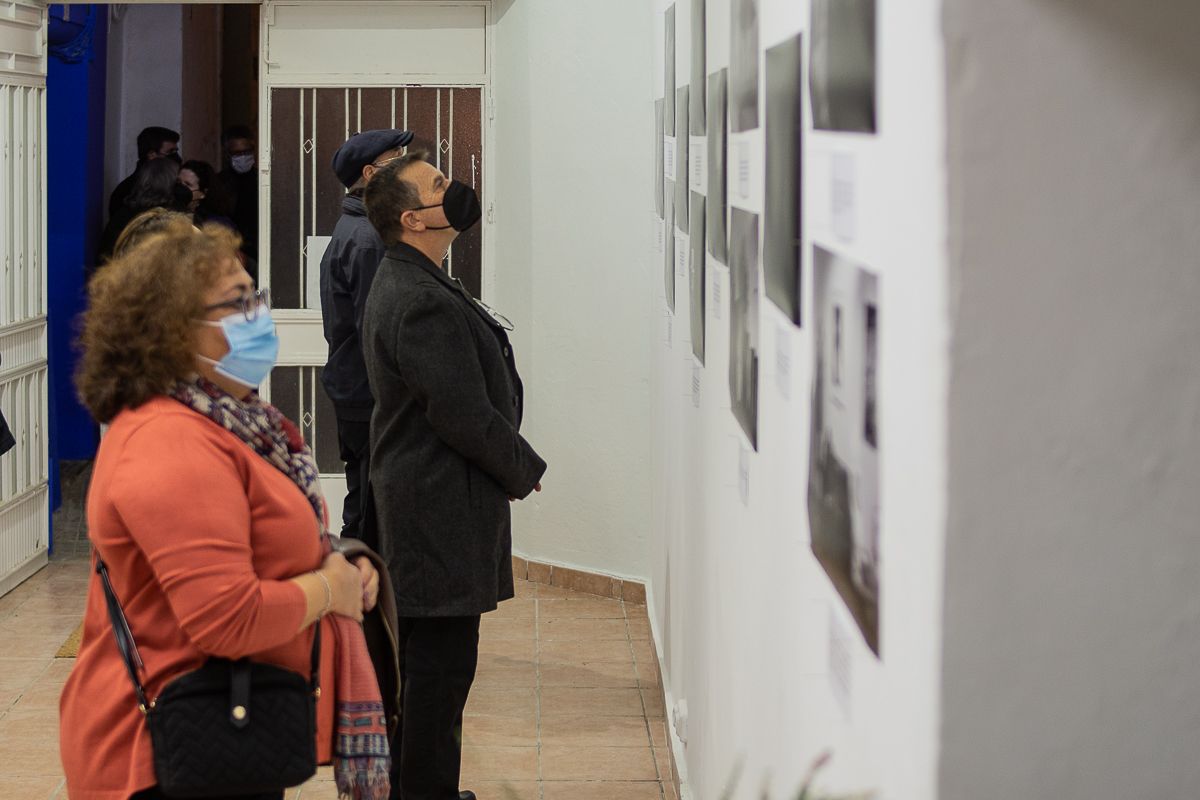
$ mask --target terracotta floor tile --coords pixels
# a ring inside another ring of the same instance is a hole
[[[63,777],[43,776],[41,777],[0,777],[0,796],[6,800],[48,800],[57,794],[63,782]]]
[[[670,756],[670,751],[666,748],[657,748],[653,748],[654,758],[659,772],[660,778],[664,781],[669,781],[673,780],[673,773]]]
[[[548,782],[557,780],[582,781],[602,780],[621,781],[654,781],[658,779],[651,748],[608,747],[604,748],[543,745],[541,759],[543,780]]]
[[[661,689],[643,689],[642,694],[646,712],[647,719],[663,719],[665,716],[665,699]]]
[[[477,671],[474,686],[480,688],[509,689],[531,689],[536,687],[538,682],[538,673],[532,664],[520,663],[512,663],[506,664],[481,662]]]
[[[650,640],[651,636],[649,623],[648,619],[642,618],[634,618],[630,617],[627,621],[630,638],[634,640]]]
[[[543,618],[538,620],[538,638],[543,641],[584,641],[615,640],[624,641],[628,639],[628,631],[624,620],[613,618],[588,618],[582,619],[557,617],[559,618]]]
[[[665,722],[665,720],[656,720],[648,720],[649,729],[652,742],[654,748],[669,747],[669,737]]]
[[[540,679],[542,687],[618,688],[637,687],[637,679],[632,664],[619,662],[595,662],[575,665],[555,664],[543,664],[540,669]]]
[[[545,584],[540,584],[538,590],[538,595],[539,599],[555,598],[579,598],[585,596],[574,590],[564,587]]]
[[[578,664],[594,662],[612,662],[633,663],[633,654],[629,642],[620,640],[612,641],[543,641],[539,642],[539,657],[542,664],[558,663],[565,664]]]
[[[471,746],[494,747],[536,747],[538,743],[538,726],[535,716],[522,717],[478,715],[463,718],[463,744]]]
[[[516,598],[500,603],[496,611],[489,613],[500,618],[505,619],[534,618],[536,610],[536,600],[532,598]]]
[[[549,619],[554,618],[605,618],[618,619],[624,617],[623,604],[618,600],[598,598],[577,599],[573,598],[552,598],[537,600],[540,617]]]
[[[662,800],[662,787],[658,781],[627,782],[605,781],[557,781],[544,783],[544,800]]]
[[[0,622],[0,640],[3,644],[6,652],[20,653],[22,657],[48,660],[54,656],[68,636],[72,633],[80,620],[76,617],[64,617],[41,615],[33,615],[23,616],[19,611]]]
[[[516,599],[533,598],[538,597],[538,585],[532,582],[519,580],[514,583],[515,595]]]
[[[636,670],[640,686],[644,688],[650,688],[661,687],[661,676],[656,662],[647,663],[639,660],[636,665]]]
[[[523,689],[515,689],[488,687],[473,687],[469,696],[465,714],[469,716],[486,715],[490,716],[535,717],[537,709],[536,690],[531,688]]]
[[[300,800],[338,800],[336,783],[332,781],[320,781],[314,780],[304,785],[301,789],[299,796]]]
[[[541,714],[544,720],[547,716],[561,715],[621,716],[642,719],[644,714],[641,696],[637,689],[627,688],[587,688],[546,686],[541,689]]]
[[[471,783],[461,782],[461,789],[474,791],[480,800],[540,800],[539,783],[531,781],[502,781],[498,782],[486,781],[480,781]]]
[[[460,782],[465,788],[475,781],[536,781],[538,777],[538,751],[536,747],[486,747],[464,746],[462,757],[462,778]]]
[[[679,800],[679,796],[674,786],[673,780],[663,780],[664,794],[664,800]]]
[[[483,615],[480,629],[481,641],[485,639],[493,640],[504,639],[535,639],[535,623],[533,618],[502,618],[492,614]]]
[[[49,667],[51,659],[47,658],[34,659],[30,658],[0,658],[0,690],[10,690],[21,691],[32,685]],[[4,649],[8,652],[12,652],[8,641],[4,639]]]
[[[535,661],[537,653],[536,642],[532,639],[509,639],[486,637],[481,637],[479,647],[479,657],[480,663],[502,660],[507,663],[517,661],[531,664]]]
[[[576,747],[651,747],[646,719],[637,717],[576,715],[543,716],[541,720],[541,739],[543,746],[562,745]]]
[[[36,708],[45,710],[49,713],[57,714],[61,691],[75,663],[74,659],[54,659],[46,669],[22,694],[15,707],[19,710]]]

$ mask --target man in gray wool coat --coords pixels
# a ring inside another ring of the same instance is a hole
[[[474,795],[459,790],[462,716],[477,664],[480,616],[513,596],[510,502],[539,491],[546,464],[519,432],[523,409],[523,391],[504,320],[493,315],[443,270],[443,258],[457,235],[480,221],[480,202],[472,186],[448,179],[420,153],[410,152],[379,170],[364,191],[368,217],[389,249],[379,267],[366,305],[362,345],[375,408],[372,416],[369,479],[375,534],[364,533],[385,559],[394,586],[400,624],[403,694],[400,740],[393,746],[393,795],[408,800],[451,800]]]

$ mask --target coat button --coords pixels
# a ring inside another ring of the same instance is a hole
[[[510,347],[506,346],[503,349],[503,354],[506,358],[510,356],[511,352]]]
[[[516,407],[519,405],[519,398],[515,396],[512,398],[513,406]]]

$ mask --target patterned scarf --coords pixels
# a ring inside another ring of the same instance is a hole
[[[340,798],[355,800],[387,800],[390,791],[389,772],[390,762],[385,712],[362,628],[351,619],[331,614],[327,619],[334,634],[335,654],[335,693],[334,772]],[[243,402],[201,377],[192,382],[179,381],[170,393],[173,398],[228,430],[296,483],[311,505],[318,521],[325,554],[332,550],[326,526],[326,507],[314,458],[299,429],[273,406],[262,401],[255,392]]]

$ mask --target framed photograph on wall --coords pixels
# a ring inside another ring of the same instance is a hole
[[[692,0],[691,11],[690,93],[689,130],[691,135],[702,136],[706,134],[706,104],[705,91],[706,69],[706,10],[707,0]]]
[[[876,133],[876,0],[811,0],[810,90],[814,127],[821,130],[870,133]]]
[[[729,113],[731,131],[738,132],[756,129],[758,124],[759,44],[759,27],[758,0],[732,0],[731,19],[731,39],[729,76],[730,108]]]
[[[797,326],[802,324],[801,272],[802,264],[801,238],[802,234],[802,147],[803,127],[802,102],[802,35],[796,36],[767,50],[765,57],[765,189],[763,262],[767,297]]]
[[[675,182],[675,217],[676,227],[683,233],[689,233],[688,195],[689,189],[689,145],[690,141],[685,124],[683,133],[676,137],[675,165],[676,169]],[[689,104],[689,86],[678,87],[676,98],[677,112],[681,120],[687,120]]]
[[[664,99],[665,103],[664,112],[664,123],[666,136],[673,137],[677,135],[675,102],[676,80],[676,47],[675,6],[671,5],[665,12],[664,23]]]
[[[668,181],[665,193],[664,208],[664,282],[666,303],[669,310],[673,313],[675,309],[675,262],[674,195],[673,182]]]
[[[664,102],[661,98],[656,100],[654,104],[655,112],[655,160],[654,183],[656,213],[660,220],[664,218],[664,183],[665,179],[664,162]]]
[[[706,230],[708,252],[722,264],[728,264],[727,199],[727,91],[728,69],[723,69],[708,76],[708,132],[706,141],[708,170],[707,179]]]
[[[759,216],[743,209],[733,207],[730,218],[730,346],[729,379],[732,410],[753,449],[758,448],[759,322]]]
[[[691,231],[689,239],[689,259],[691,338],[694,357],[703,365],[705,359],[706,311],[706,266],[705,243],[705,209],[706,199],[703,194],[693,191],[690,194],[690,205]]]
[[[879,544],[879,434],[877,413],[878,315],[878,279],[872,272],[818,245],[813,253],[813,345],[814,349],[808,495],[808,512],[813,553],[850,611],[871,650],[879,656],[880,549]]]

